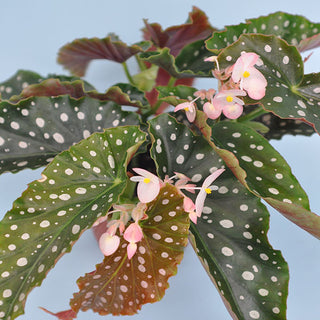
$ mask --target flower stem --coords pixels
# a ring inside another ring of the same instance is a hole
[[[262,106],[260,106],[254,110],[246,115],[243,116],[238,119],[238,122],[242,122],[249,121],[256,118],[261,115],[262,115],[269,112],[265,111]]]
[[[131,85],[134,85],[134,82],[132,76],[131,77],[130,73],[128,69],[128,67],[125,61],[124,63],[123,61],[122,65],[127,78]]]

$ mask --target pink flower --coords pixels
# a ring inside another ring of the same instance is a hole
[[[120,239],[118,236],[110,234],[110,233],[107,232],[102,234],[99,240],[99,247],[102,253],[106,256],[112,255],[118,248],[120,243]]]
[[[189,122],[193,122],[195,120],[196,114],[196,109],[195,104],[194,102],[197,98],[190,102],[187,102],[181,103],[176,106],[174,110],[174,112],[176,112],[183,109],[186,111],[186,115]]]
[[[195,211],[195,205],[192,200],[188,197],[184,197],[183,205],[184,207],[184,211],[188,213],[189,215],[190,220],[196,224],[197,222],[198,215],[197,214]]]
[[[203,210],[204,204],[205,199],[207,195],[211,193],[211,183],[219,177],[225,170],[226,169],[218,169],[207,177],[204,181],[197,196],[195,203],[196,214],[199,218],[201,215]]]
[[[131,223],[127,228],[124,234],[124,239],[129,242],[127,249],[128,259],[131,259],[135,253],[137,249],[137,242],[141,241],[141,240],[143,237],[143,233],[141,228],[136,221],[135,223]]]
[[[264,97],[267,84],[267,82],[265,78],[261,72],[257,70],[254,66],[261,61],[256,53],[251,52],[249,53],[243,53],[237,60],[233,67],[232,76],[232,80],[236,83],[240,83],[240,89],[247,91],[249,97],[253,99],[258,100]]]
[[[130,178],[131,181],[138,182],[137,193],[140,202],[144,203],[148,203],[155,199],[159,193],[161,184],[161,180],[156,176],[148,171],[140,168],[133,168],[133,170],[140,176],[134,176]]]
[[[242,114],[244,102],[236,96],[244,96],[247,94],[242,90],[233,89],[231,90],[223,90],[218,93],[214,97],[211,101],[204,104],[203,109],[204,111],[210,119],[216,119],[221,115],[221,111],[228,119],[236,119]]]

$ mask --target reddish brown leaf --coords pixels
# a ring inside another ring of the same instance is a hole
[[[168,28],[163,31],[160,25],[156,23],[149,24],[145,20],[144,38],[147,40],[152,40],[156,46],[162,48],[166,47],[170,48],[170,53],[175,56],[177,56],[181,49],[188,44],[200,40],[205,39],[210,36],[214,29],[210,24],[207,17],[204,12],[197,8],[198,7],[193,7],[192,11],[189,15],[189,19],[185,24],[174,26]]]
[[[47,96],[49,97],[54,96],[65,95],[67,94],[76,99],[80,98],[86,95],[84,91],[83,82],[79,80],[71,82],[62,82],[58,79],[52,79],[48,79],[44,81],[39,84],[35,84],[27,86],[21,93],[18,100],[34,96]]]
[[[72,320],[76,318],[77,317],[77,313],[72,310],[73,309],[62,311],[57,313],[53,313],[42,307],[39,308],[41,309],[47,313],[52,315],[56,317],[60,320]]]
[[[72,82],[66,81],[61,82],[59,79],[49,79],[37,84],[30,85],[24,89],[19,96],[15,96],[10,100],[15,103],[16,103],[23,99],[36,96],[54,97],[64,95],[69,95],[73,98],[78,99],[85,96],[104,101],[112,101],[120,105],[141,107],[145,104],[144,100],[143,93],[136,88],[131,86],[132,85],[118,84],[110,87],[106,93],[99,93],[95,90],[85,91],[83,83],[80,79]],[[125,92],[126,87],[131,90],[133,95],[137,99],[135,99]]]
[[[189,216],[184,212],[182,196],[178,192],[176,188],[171,185],[167,185],[161,189],[159,197],[149,204],[147,211],[148,219],[141,221],[140,225],[143,231],[144,237],[138,244],[138,250],[130,261],[127,257],[127,242],[122,238],[119,248],[113,255],[106,257],[102,263],[97,266],[95,272],[81,277],[78,281],[80,292],[75,294],[70,304],[74,311],[92,309],[102,315],[110,314],[117,315],[131,315],[136,313],[144,304],[159,301],[163,296],[168,286],[168,278],[177,273],[177,265],[182,260],[184,247],[186,246],[189,226]]]
[[[58,62],[75,75],[83,77],[90,61],[96,59],[105,59],[121,63],[125,61],[137,53],[145,50],[148,46],[144,47],[145,43],[140,45],[136,44],[129,46],[117,39],[115,40],[110,36],[102,39],[96,38],[85,38],[77,39],[61,48],[58,54]]]

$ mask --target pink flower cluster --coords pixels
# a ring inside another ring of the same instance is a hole
[[[190,219],[197,224],[197,218],[201,216],[207,194],[210,194],[212,190],[212,182],[218,178],[226,169],[220,169],[216,170],[205,179],[201,187],[197,187],[191,183],[189,178],[181,173],[176,173],[172,178],[166,177],[164,181],[148,171],[140,168],[134,168],[133,170],[139,175],[130,178],[131,181],[138,182],[137,191],[138,198],[140,202],[135,206],[134,204],[114,205],[114,210],[107,214],[119,212],[119,219],[109,221],[107,225],[108,228],[106,232],[102,234],[99,240],[99,245],[100,249],[105,256],[112,255],[118,249],[120,242],[120,238],[116,233],[118,229],[123,238],[129,243],[127,247],[127,253],[129,260],[133,257],[137,249],[137,243],[143,239],[143,232],[138,222],[147,218],[146,212],[147,204],[155,199],[159,194],[161,186],[165,183],[173,183],[173,179],[177,180],[174,184],[184,198],[183,204],[185,212],[189,214]],[[192,193],[196,190],[200,190],[194,203],[189,197],[185,196],[182,190],[188,191]],[[96,225],[107,220],[107,216],[97,220]],[[127,224],[132,218],[133,222],[126,227]]]
[[[195,101],[200,98],[202,100],[206,98],[208,101],[203,106],[203,110],[210,119],[218,119],[222,113],[229,119],[237,119],[242,114],[244,102],[239,97],[245,96],[248,94],[249,97],[255,100],[259,100],[265,96],[267,81],[261,72],[255,68],[255,65],[261,64],[262,62],[257,54],[252,52],[248,53],[244,53],[239,57],[234,65],[225,70],[224,80],[229,79],[221,87],[218,93],[216,95],[214,88],[207,91],[203,90],[195,92],[196,98],[189,102],[185,102],[177,105],[174,110],[175,112],[184,109],[187,117],[190,122],[194,122],[196,115],[196,106]],[[217,57],[210,57],[204,60],[207,61],[214,61],[218,64]]]

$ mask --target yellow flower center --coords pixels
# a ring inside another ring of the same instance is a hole
[[[144,178],[143,182],[147,184],[150,183],[151,180],[148,178]]]
[[[250,73],[247,71],[246,70],[243,74],[243,77],[246,78],[250,76]]]
[[[189,107],[185,107],[184,109],[187,113],[189,111]]]
[[[232,102],[233,101],[233,97],[231,96],[227,96],[226,99],[227,102]]]
[[[208,194],[211,194],[212,190],[209,188],[205,188],[205,192]]]

